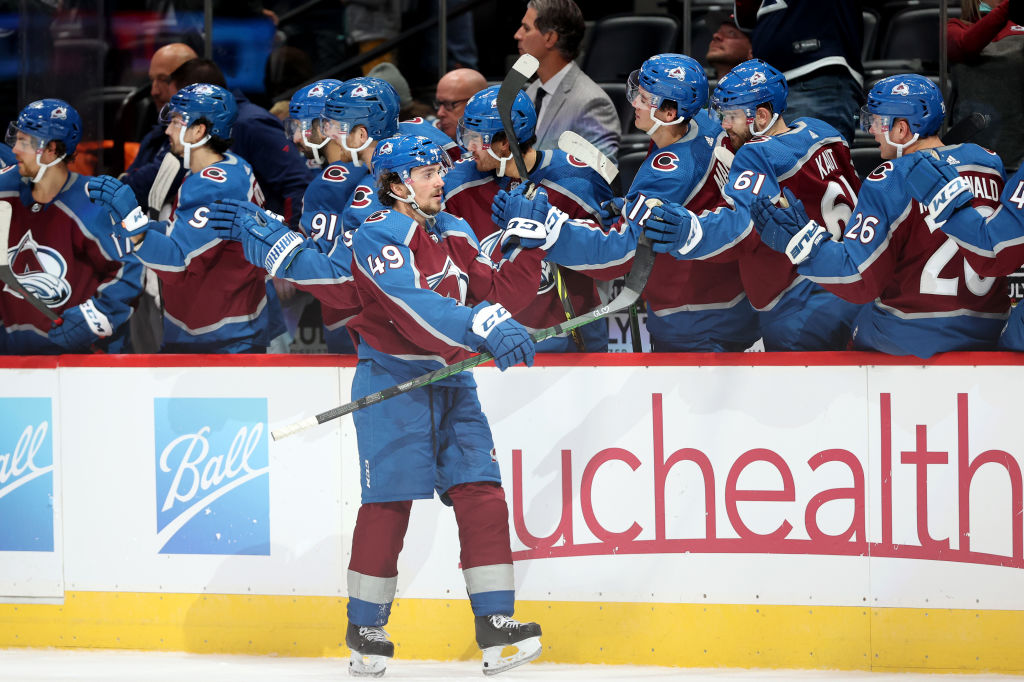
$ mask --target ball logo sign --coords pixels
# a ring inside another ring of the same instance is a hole
[[[0,520],[0,551],[25,551],[52,552],[54,548],[54,473],[51,402],[49,398],[2,398],[0,402]]]
[[[270,555],[269,504],[269,459],[266,431],[267,409],[264,399],[174,398],[156,398],[154,404],[157,532],[161,553],[174,554]]]

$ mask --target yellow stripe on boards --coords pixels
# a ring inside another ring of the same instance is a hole
[[[655,665],[684,667],[813,668],[857,670],[1024,673],[1024,612],[851,607],[553,602],[518,602],[516,618],[542,624],[545,662]],[[344,643],[346,598],[233,595],[67,592],[64,604],[0,604],[0,647],[82,647],[343,658],[349,655]],[[481,655],[475,644],[472,614],[467,600],[398,599],[387,629],[396,643],[398,659],[477,660]]]

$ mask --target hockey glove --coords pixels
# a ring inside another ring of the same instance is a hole
[[[496,366],[502,371],[516,364],[523,363],[530,367],[534,364],[535,344],[527,330],[512,318],[510,313],[501,305],[484,302],[474,307],[474,313],[471,324],[471,336],[480,339],[476,347],[482,345],[493,355]]]
[[[72,352],[79,352],[88,350],[97,339],[108,337],[114,332],[109,318],[96,308],[91,299],[80,305],[66,310],[62,313],[63,323],[52,327],[48,333],[49,340],[63,349]]]
[[[660,253],[685,254],[694,248],[700,240],[703,234],[698,217],[680,204],[670,203],[652,207],[642,221],[644,232],[651,241],[653,251]]]
[[[772,249],[786,254],[794,264],[799,264],[813,255],[823,241],[829,238],[829,231],[810,219],[807,215],[802,204],[787,187],[784,194],[783,206],[777,206],[766,196],[758,198],[751,207],[751,216],[762,241]]]
[[[92,202],[103,205],[107,209],[115,228],[115,234],[117,238],[126,238],[140,234],[148,225],[150,221],[139,205],[132,189],[114,177],[104,175],[93,178],[88,181],[85,188],[87,194]]]
[[[522,185],[511,193],[506,193],[505,228],[500,237],[501,250],[504,255],[516,247],[550,249],[557,239],[561,227],[568,218],[567,214],[549,204],[546,191],[542,188],[537,189],[533,199],[527,199],[524,193],[520,191]]]
[[[624,210],[625,197],[614,197],[600,205],[599,218],[603,227],[608,228],[616,223]]]
[[[222,238],[241,242],[246,259],[252,264],[265,269],[270,275],[275,276],[282,267],[286,268],[295,252],[303,243],[303,237],[286,226],[276,214],[265,211],[248,200],[224,199],[213,204],[209,213],[207,225],[216,231]]]
[[[502,230],[511,219],[518,217],[529,218],[543,222],[545,218],[549,204],[546,191],[542,188],[536,188],[531,195],[527,197],[527,190],[536,186],[529,183],[522,183],[511,191],[499,190],[492,202],[492,220]]]
[[[968,204],[974,197],[969,181],[958,174],[954,168],[944,161],[934,157],[930,151],[924,151],[910,155],[913,159],[906,174],[910,195],[927,206],[932,220],[937,223],[943,223],[959,208]]]

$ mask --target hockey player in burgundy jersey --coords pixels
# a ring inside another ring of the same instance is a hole
[[[12,214],[7,244],[0,244],[7,251],[9,265],[23,287],[64,319],[61,325],[53,325],[48,318],[5,285],[0,293],[0,354],[51,354],[86,352],[93,349],[117,352],[123,350],[126,323],[141,289],[142,266],[130,258],[122,258],[112,236],[107,212],[89,202],[83,189],[90,178],[68,171],[65,159],[74,154],[82,132],[81,120],[75,109],[61,99],[44,99],[28,104],[8,127],[6,138],[16,157],[16,164],[0,169],[0,199],[11,204]]]
[[[721,203],[720,186],[729,172],[715,149],[727,145],[721,127],[702,110],[708,99],[708,84],[702,67],[689,56],[666,54],[650,57],[629,79],[627,95],[636,112],[634,124],[649,135],[655,147],[637,173],[624,199],[615,201],[623,213],[606,232],[598,223],[572,220],[563,223],[547,259],[601,279],[612,279],[627,272],[647,216],[645,202],[650,198],[683,204],[695,212],[713,208]],[[759,338],[757,319],[744,294],[736,264],[678,261],[667,255],[658,256],[644,292],[648,308],[647,325],[654,351],[743,351]],[[537,242],[526,237],[522,243],[531,245]]]
[[[849,344],[851,324],[858,308],[802,277],[785,257],[762,244],[751,222],[750,205],[759,196],[777,196],[783,187],[806,199],[810,211],[838,239],[851,210],[859,183],[845,141],[831,126],[812,118],[800,118],[788,125],[781,115],[786,108],[787,84],[781,73],[759,59],[741,63],[720,80],[711,98],[736,153],[723,192],[727,205],[699,215],[678,205],[655,208],[647,227],[656,252],[671,253],[674,258],[737,262],[745,292],[758,313],[765,350],[841,350]]]
[[[522,182],[512,157],[496,105],[498,86],[491,86],[473,95],[467,103],[459,125],[459,144],[471,152],[474,158],[457,163],[445,182],[446,211],[463,218],[471,225],[484,250],[498,260],[502,257],[498,243],[502,226],[496,226],[492,218],[491,206],[498,191],[513,189]],[[611,189],[598,173],[560,150],[541,151],[534,149],[536,116],[533,104],[524,92],[518,92],[511,113],[515,132],[531,182],[545,189],[550,203],[574,219],[599,220],[600,205],[613,197]],[[531,330],[546,328],[566,319],[566,312],[556,290],[556,271],[550,263],[546,263],[536,299],[514,317]],[[538,352],[606,351],[609,343],[607,321],[602,320],[585,326],[579,330],[582,348],[569,336],[551,338],[538,344]],[[561,274],[575,313],[580,314],[599,307],[602,302],[594,280],[588,276],[562,267]]]
[[[471,373],[464,372],[355,412],[362,502],[357,518],[348,575],[348,626],[346,642],[352,653],[350,673],[379,677],[395,648],[384,631],[397,588],[397,564],[413,499],[431,499],[436,492],[454,511],[460,534],[462,564],[486,672],[497,672],[531,660],[540,654],[539,625],[514,621],[514,581],[506,504],[488,423],[482,412]],[[520,362],[532,364],[535,346],[527,331],[510,315],[534,298],[543,256],[539,249],[515,251],[499,264],[483,254],[467,222],[442,211],[445,169],[450,168],[450,157],[430,139],[417,136],[398,136],[378,141],[372,160],[382,209],[369,216],[352,237],[352,273],[363,308],[347,325],[358,335],[358,363],[352,388],[353,399],[365,396],[486,349],[501,370]],[[302,239],[266,214],[237,202],[225,202],[235,213],[210,219],[252,237],[245,242],[249,257],[271,272],[287,271],[310,250]],[[517,645],[517,653],[502,657],[503,646]]]
[[[986,204],[975,208],[975,200],[979,195],[990,198],[995,188],[992,180],[979,176],[963,176],[943,158],[936,158],[929,152],[912,153],[913,162],[907,174],[908,187],[912,196],[928,207],[931,220],[959,246],[968,266],[981,277],[1010,275],[1024,263],[1024,168],[1018,170],[1004,186],[998,208],[991,213]],[[1024,351],[1024,305],[1016,303],[1000,336],[998,347],[1007,350]]]
[[[343,352],[342,335],[349,336],[347,323],[361,308],[352,273],[352,238],[362,221],[374,212],[384,208],[375,196],[369,171],[375,149],[380,140],[401,131],[419,131],[431,128],[432,140],[451,146],[455,143],[425,122],[398,122],[400,100],[391,85],[380,79],[359,77],[346,81],[328,94],[316,127],[327,142],[322,148],[328,159],[340,159],[329,164],[309,188],[304,199],[303,224],[308,237],[291,231],[272,216],[268,216],[266,225],[255,231],[239,231],[233,226],[237,211],[232,204],[214,207],[209,215],[210,226],[224,238],[241,241],[248,261],[312,294],[321,301],[331,351]],[[288,259],[266,260],[267,249],[275,253],[287,247]]]
[[[861,126],[873,134],[880,145],[883,161],[865,180],[841,243],[827,239],[828,229],[807,217],[800,202],[790,201],[790,207],[775,207],[767,194],[758,202],[753,216],[765,243],[789,256],[801,273],[848,300],[864,304],[854,323],[854,348],[927,358],[942,351],[993,349],[1007,316],[1009,303],[1005,277],[980,277],[952,238],[936,227],[927,210],[910,192],[908,177],[916,159],[902,154],[932,149],[979,191],[971,205],[995,211],[1003,184],[1003,166],[997,156],[973,144],[944,145],[937,134],[946,110],[938,87],[927,78],[906,73],[882,79],[872,87],[861,117]]]
[[[234,198],[262,203],[262,196],[248,163],[227,151],[237,108],[230,92],[216,85],[196,84],[180,89],[160,114],[165,122],[172,152],[183,157],[184,166],[190,170],[178,193],[177,203],[171,224],[146,219],[128,187],[107,175],[89,182],[88,191],[91,199],[106,206],[115,218],[115,228],[131,252],[161,278],[164,307],[164,352],[264,353],[270,340],[270,323],[264,272],[245,261],[240,243],[225,241],[207,225],[212,205],[221,199]]]

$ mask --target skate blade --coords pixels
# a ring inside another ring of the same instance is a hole
[[[353,651],[350,658],[349,675],[356,677],[372,677],[377,678],[381,677],[385,674],[388,657],[376,655],[362,655]]]
[[[533,661],[541,655],[542,648],[539,637],[531,637],[512,645],[488,647],[483,650],[483,673],[488,676],[498,674]],[[505,649],[513,649],[514,653],[507,656],[502,655]]]

